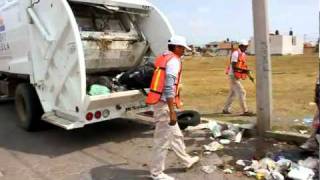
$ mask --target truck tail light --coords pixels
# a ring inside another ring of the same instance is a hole
[[[95,117],[96,119],[100,119],[102,115],[101,111],[96,111],[95,113]]]
[[[88,112],[86,115],[86,120],[89,121],[93,120],[93,116],[94,116],[92,112]]]

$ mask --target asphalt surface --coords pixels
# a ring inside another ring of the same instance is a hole
[[[16,125],[17,118],[13,102],[0,102],[0,180],[109,180],[107,179],[123,180],[149,179],[148,164],[151,155],[152,139],[152,127],[127,120],[121,119],[103,123],[96,124],[80,129],[69,131],[56,127],[51,127],[38,132],[26,132]],[[244,179],[231,175],[225,175],[218,171],[211,174],[205,174],[200,170],[202,163],[187,171],[183,169],[174,154],[171,151],[168,156],[167,168],[166,172],[180,180],[207,179],[213,179],[217,180],[230,179]],[[198,148],[202,146],[189,139],[187,142],[188,150],[190,153],[193,148]]]

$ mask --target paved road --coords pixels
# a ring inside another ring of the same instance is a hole
[[[148,179],[148,161],[150,156],[152,141],[152,131],[151,127],[126,120],[118,120],[92,125],[85,128],[72,131],[68,131],[58,128],[53,127],[39,132],[29,133],[24,131],[16,125],[17,116],[12,102],[0,102],[0,180],[105,180],[109,179],[122,180]],[[173,153],[170,153],[168,159],[168,173],[182,180],[195,179],[239,179],[231,176],[225,176],[219,172],[207,175],[200,171],[200,164],[187,172],[180,168]],[[189,141],[188,146],[196,148],[195,141]]]

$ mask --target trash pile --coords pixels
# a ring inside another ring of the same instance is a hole
[[[244,174],[251,177],[256,177],[256,179],[277,180],[282,180],[290,178],[296,180],[312,180],[315,176],[315,172],[318,172],[319,161],[318,159],[310,157],[304,160],[300,160],[298,163],[294,163],[294,162],[284,157],[278,157],[278,160],[276,161],[271,157],[267,157],[260,160],[239,160],[235,163],[239,166],[243,167]]]
[[[245,175],[249,177],[254,177],[259,180],[265,179],[266,180],[283,180],[287,179],[300,180],[311,180],[316,179],[319,171],[319,159],[315,157],[309,157],[305,159],[301,160],[297,162],[293,160],[286,158],[283,154],[279,154],[275,155],[272,153],[267,153],[262,159],[258,159],[254,158],[249,160],[237,160],[233,166],[225,164],[221,167],[225,174],[231,174],[235,172]],[[235,124],[223,125],[220,124],[215,121],[209,121],[208,123],[200,124],[194,127],[188,127],[185,131],[194,132],[201,130],[205,130],[211,135],[209,144],[202,145],[203,149],[203,154],[208,156],[216,154],[212,152],[218,152],[224,149],[225,147],[233,142],[236,143],[241,143],[243,135],[246,129],[244,129],[242,125]],[[217,168],[216,164],[209,163],[201,167],[201,171],[208,174],[213,173]]]
[[[243,134],[245,130],[240,127],[240,125],[236,124],[230,124],[223,126],[219,124],[215,121],[209,121],[208,123],[202,124],[197,125],[199,126],[189,127],[185,130],[188,131],[194,131],[198,130],[207,129],[212,133],[212,137],[210,138],[212,141],[211,143],[207,145],[203,145],[205,152],[203,153],[208,154],[211,152],[214,152],[220,150],[224,148],[224,145],[227,145],[231,143],[231,142],[240,143],[242,139]]]

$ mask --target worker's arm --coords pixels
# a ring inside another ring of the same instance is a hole
[[[170,123],[168,123],[172,126],[175,125],[177,121],[177,117],[176,115],[174,101],[175,95],[174,86],[175,88],[176,77],[170,74],[167,74],[166,78],[166,82],[164,90],[164,95],[165,95],[169,110],[170,119]]]

